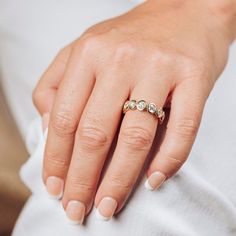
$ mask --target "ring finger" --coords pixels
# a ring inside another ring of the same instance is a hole
[[[121,129],[119,134],[117,146],[110,164],[102,182],[97,192],[95,201],[95,205],[97,208],[97,216],[103,219],[107,220],[111,218],[115,212],[118,212],[122,207],[129,195],[136,181],[143,166],[145,160],[150,150],[156,131],[158,120],[154,114],[150,114],[146,111],[141,112],[137,110],[127,112],[122,122]],[[170,90],[168,82],[159,82],[162,81],[168,81],[166,80],[159,80],[153,81],[141,80],[136,86],[130,95],[131,99],[136,99],[140,100],[143,99],[148,102],[154,102],[159,108],[163,106]]]

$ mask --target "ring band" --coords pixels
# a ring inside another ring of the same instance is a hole
[[[162,108],[159,108],[155,103],[151,102],[149,102],[149,103],[144,100],[141,100],[137,101],[133,99],[132,100],[128,100],[124,103],[123,108],[123,113],[125,113],[129,110],[136,110],[143,111],[147,111],[151,114],[155,115],[158,119],[160,123],[160,124],[164,121],[165,115],[165,113]]]

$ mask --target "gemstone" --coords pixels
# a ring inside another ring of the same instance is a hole
[[[132,111],[133,110],[136,108],[136,100],[131,100],[129,103],[129,107]]]
[[[147,104],[144,100],[140,100],[137,105],[137,109],[141,111],[145,109]]]
[[[129,101],[126,101],[124,105],[123,110],[124,112],[128,110],[129,106]]]
[[[156,112],[157,108],[155,104],[153,103],[149,103],[148,107],[148,111],[153,114]]]

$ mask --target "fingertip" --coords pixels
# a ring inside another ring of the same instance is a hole
[[[154,172],[149,176],[145,182],[144,186],[145,186],[146,189],[152,191],[160,188],[163,183],[164,183],[167,178],[166,175],[159,171],[156,171]]]
[[[100,202],[98,205],[98,207],[96,209],[96,217],[101,220],[106,221],[110,220],[113,216],[114,215],[118,205],[117,201],[114,198],[110,197],[104,197]]]
[[[153,189],[151,185],[149,184],[148,179],[147,179],[144,184],[145,188],[148,190],[152,191]]]
[[[106,217],[105,217],[102,215],[101,214],[97,208],[96,207],[95,215],[97,219],[104,221],[108,221],[110,219]]]
[[[75,225],[77,224],[82,225],[83,223],[86,211],[86,209],[85,204],[79,201],[75,200],[70,200],[72,201],[69,201],[66,207],[65,211],[68,219],[70,223],[71,224]]]
[[[50,197],[54,199],[58,199],[58,200],[62,198],[63,194],[64,186],[64,181],[62,179],[55,176],[51,176],[46,179],[46,184],[45,182],[46,189]]]

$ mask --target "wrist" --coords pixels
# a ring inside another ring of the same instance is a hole
[[[172,0],[168,1],[164,0],[146,0],[144,4],[147,8],[152,10],[157,9],[158,11],[163,10],[167,12],[174,9],[177,11],[183,9],[183,14],[189,14],[196,15],[196,18],[200,19],[201,17],[206,22],[201,22],[207,25],[211,28],[215,28],[230,45],[236,37],[236,0],[203,0],[199,1],[191,0],[193,1],[183,0]]]

